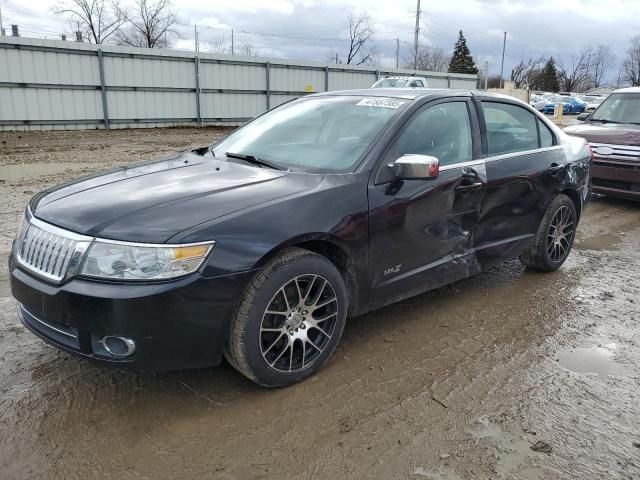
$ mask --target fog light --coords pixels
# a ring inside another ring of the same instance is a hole
[[[133,355],[136,349],[135,342],[130,338],[114,336],[104,336],[100,341],[100,342],[106,351],[113,356],[118,357],[127,357]]]

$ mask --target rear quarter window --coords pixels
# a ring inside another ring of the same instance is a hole
[[[539,119],[538,120],[540,135],[540,148],[544,148],[553,146],[555,142],[553,134],[547,125]]]

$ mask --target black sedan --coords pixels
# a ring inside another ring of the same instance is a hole
[[[283,105],[260,116],[216,144],[160,161],[148,162],[81,179],[39,193],[30,201],[10,258],[11,285],[24,324],[43,340],[74,354],[135,371],[156,371],[216,365],[224,355],[237,370],[263,386],[284,386],[313,375],[334,352],[348,318],[470,276],[516,256],[529,268],[550,272],[562,266],[570,251],[581,212],[589,194],[591,153],[584,140],[567,136],[528,105],[507,97],[469,91],[378,89],[315,94]]]

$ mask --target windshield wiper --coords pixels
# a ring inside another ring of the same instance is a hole
[[[243,154],[230,152],[226,152],[225,155],[229,158],[234,158],[243,160],[248,162],[262,167],[266,167],[277,170],[283,170],[283,168],[269,161],[260,158],[253,155]]]

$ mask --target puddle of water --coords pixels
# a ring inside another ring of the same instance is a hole
[[[620,237],[614,234],[603,234],[598,236],[589,237],[576,241],[575,245],[578,250],[610,250],[618,246],[621,242]]]
[[[613,359],[613,355],[616,348],[616,344],[609,344],[601,347],[579,348],[558,352],[558,358],[560,366],[576,373],[585,373],[596,374],[602,379],[606,379],[608,375],[621,373],[621,367]]]
[[[11,182],[18,181],[27,178],[32,178],[62,173],[68,170],[79,170],[89,168],[95,170],[102,165],[77,162],[64,163],[41,163],[25,164],[5,165],[0,167],[0,180]]]
[[[482,416],[476,420],[474,428],[467,430],[474,438],[479,439],[490,438],[496,443],[496,452],[499,457],[499,469],[509,478],[518,471],[520,466],[525,459],[538,455],[529,448],[533,443],[529,441],[523,436],[516,435],[505,431],[500,424],[493,421],[488,416]]]

